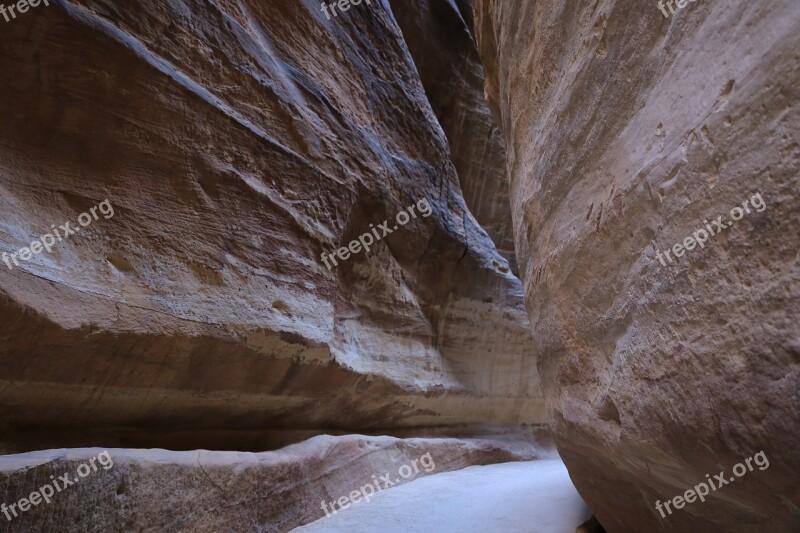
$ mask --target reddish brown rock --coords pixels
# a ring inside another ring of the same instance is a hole
[[[168,3],[73,1],[31,10],[3,27],[0,93],[0,249],[13,252],[107,198],[116,211],[10,271],[0,263],[0,446],[8,451],[67,446],[88,446],[265,449],[323,432],[367,432],[411,435],[472,434],[487,427],[511,428],[543,422],[543,408],[520,283],[465,204],[451,152],[388,5],[357,6],[329,22],[313,3],[242,1]],[[328,270],[320,258],[424,198],[433,214],[415,218],[373,247]],[[459,115],[467,115],[472,101],[459,104]]]
[[[506,142],[517,253],[548,410],[558,447],[582,496],[608,531],[800,531],[800,326],[800,240],[800,162],[798,101],[800,82],[800,4],[793,0],[759,3],[745,1],[693,3],[666,19],[653,1],[615,0],[599,3],[543,1],[511,2],[476,1],[476,29],[487,74],[487,93],[499,115]],[[750,213],[723,234],[662,267],[655,253],[667,249],[759,192],[768,207]],[[771,466],[755,470],[662,519],[654,504],[674,497],[724,470],[729,478],[733,466],[763,450]]]
[[[422,0],[392,0],[391,5],[424,87],[429,101],[447,138],[452,162],[457,172],[467,206],[492,239],[500,252],[509,262],[512,271],[517,275],[505,161],[505,147],[503,138],[489,110],[484,95],[484,75],[473,33],[472,1],[468,0],[453,2]]]
[[[9,511],[10,521],[0,513],[0,530],[21,531],[97,532],[114,531],[232,532],[246,531],[283,532],[326,516],[321,503],[339,499],[364,486],[379,483],[376,493],[425,476],[461,469],[467,466],[535,459],[552,453],[535,447],[524,437],[484,440],[371,438],[356,435],[344,437],[320,436],[275,452],[253,453],[197,450],[185,451],[108,449],[108,454],[97,460],[102,448],[44,451],[0,457],[1,503],[12,504],[55,481],[59,488],[48,502],[42,501],[25,512]],[[60,478],[66,474],[69,480],[78,479],[68,486]],[[357,505],[369,505],[362,499]]]

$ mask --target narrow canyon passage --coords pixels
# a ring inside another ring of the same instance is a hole
[[[138,0],[0,0],[0,506],[0,532],[203,532],[373,531],[570,533],[685,532],[800,532],[800,117],[800,1],[707,0],[567,2],[552,0]]]

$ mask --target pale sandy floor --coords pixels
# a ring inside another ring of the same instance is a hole
[[[459,471],[431,475],[392,489],[378,492],[369,503],[362,501],[332,516],[292,530],[303,533],[328,532],[357,533],[398,533],[413,532],[436,533],[573,533],[591,514],[573,486],[562,462],[558,460],[533,461],[469,467]]]

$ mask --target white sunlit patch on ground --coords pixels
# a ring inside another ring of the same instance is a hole
[[[591,514],[574,487],[561,460],[539,460],[537,461],[506,463],[484,466],[473,466],[457,471],[428,476],[376,494],[369,506],[353,506],[335,515],[295,529],[295,533],[339,532],[354,533],[405,533],[409,532],[466,533],[483,533],[490,531],[553,533],[573,533]]]

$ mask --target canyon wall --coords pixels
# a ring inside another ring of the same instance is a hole
[[[800,159],[798,97],[800,90],[800,4],[795,0],[768,2],[691,2],[665,17],[655,2],[635,0],[589,2],[477,0],[475,25],[487,79],[487,95],[505,137],[516,250],[550,422],[560,452],[580,493],[608,531],[797,531],[800,527],[800,252]],[[727,482],[705,498],[660,515],[655,502],[672,499],[722,471]],[[731,476],[732,467],[763,450],[770,466],[750,469],[742,478]],[[698,245],[704,234],[687,241],[699,229],[720,232]],[[720,214],[724,225],[740,219],[723,231],[714,222]]]
[[[466,204],[481,226],[490,236],[501,254],[508,260],[511,270],[517,275],[509,200],[508,182],[505,169],[505,142],[488,107],[484,94],[484,73],[474,37],[472,0],[445,1],[427,0],[392,0],[391,5],[424,87],[428,99],[448,140],[452,162],[456,168]]]
[[[69,446],[145,446],[255,450],[279,446],[320,433],[467,434],[541,424],[544,411],[520,283],[491,237],[510,259],[503,193],[488,192],[485,210],[476,201],[481,175],[501,176],[491,163],[503,149],[484,102],[474,97],[482,82],[467,32],[439,42],[441,56],[470,57],[469,72],[448,82],[470,99],[451,98],[434,111],[402,31],[388,2],[362,4],[328,18],[316,2],[83,0],[51,2],[20,14],[3,26],[0,93],[0,248],[11,255],[68,220],[78,231],[30,259],[0,264],[0,450],[12,451]],[[321,259],[386,221],[390,234],[347,259]],[[75,220],[106,199],[115,212],[81,227]],[[399,225],[394,215],[422,201],[431,210]],[[493,235],[486,233],[463,199],[462,180],[478,213]],[[458,147],[451,152],[448,132]]]

